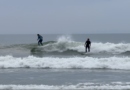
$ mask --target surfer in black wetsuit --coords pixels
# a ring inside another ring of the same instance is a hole
[[[89,37],[85,43],[86,51],[86,53],[88,48],[88,52],[90,52],[91,40],[90,42]]]

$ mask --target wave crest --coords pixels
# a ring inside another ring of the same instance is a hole
[[[64,56],[64,52],[68,52],[72,51],[76,53],[77,54],[79,54],[85,52],[84,42],[79,42],[73,40],[73,38],[72,40],[70,36],[61,36],[61,38],[60,36],[56,42],[54,41],[52,41],[44,42],[44,46],[39,47],[37,44],[33,44],[25,45],[27,44],[20,45],[16,45],[4,46],[0,46],[1,53],[2,52],[8,51],[7,53],[13,50],[16,51],[20,52],[20,50],[23,51],[30,51],[35,53],[36,52],[54,52],[63,53]],[[130,50],[130,43],[118,43],[118,44],[107,42],[109,43],[95,42],[92,41],[91,50],[92,53],[96,53],[97,54],[102,53],[117,54],[129,54]]]
[[[44,51],[51,52],[57,51],[58,52],[63,52],[69,50],[73,50],[77,52],[83,52],[85,51],[84,42],[77,42],[72,40],[71,37],[67,37],[63,36],[59,38],[56,43],[54,43],[48,44],[43,47],[44,49]],[[91,52],[94,53],[107,53],[118,54],[123,53],[129,51],[130,51],[130,45],[128,42],[127,44],[123,43],[117,43],[119,44],[111,43],[107,42],[109,43],[103,43],[99,42],[101,43],[92,42],[91,48]]]
[[[117,89],[121,90],[124,89],[122,90],[126,89],[124,90],[129,89],[130,89],[130,82],[123,83],[121,82],[116,82],[114,83],[107,84],[95,83],[81,83],[74,85],[63,85],[59,86],[49,85],[51,86],[47,85],[0,85],[0,89],[7,90],[19,90],[19,89],[23,90],[34,89],[32,90],[37,89],[37,90],[44,89],[59,89],[57,90],[61,89],[63,90],[70,89],[85,89],[89,90],[88,89],[95,90],[99,89],[97,90],[109,90],[107,89],[113,90]]]
[[[80,57],[64,58],[45,57],[41,58],[36,57],[32,56],[27,57],[23,58],[18,58],[10,56],[0,56],[0,66],[1,70],[3,68],[43,68],[47,69],[45,68],[53,69],[57,68],[58,69],[64,69],[62,68],[67,69],[121,69],[130,70],[130,58],[128,57],[116,57],[104,58],[100,58],[84,57],[86,58]]]

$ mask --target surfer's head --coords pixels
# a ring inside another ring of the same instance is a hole
[[[39,36],[39,34],[36,35]]]
[[[89,38],[86,40],[89,41]]]

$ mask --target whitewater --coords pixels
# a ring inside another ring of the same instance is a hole
[[[42,47],[45,51],[52,52],[56,51],[57,52],[63,52],[69,50],[73,50],[79,52],[85,52],[84,42],[79,42],[73,41],[71,37],[69,36],[60,36],[62,37],[58,38],[57,42],[49,44],[49,43],[46,45]],[[94,53],[104,53],[104,52],[108,53],[117,54],[125,52],[130,51],[130,43],[116,43],[118,44],[107,42],[108,43],[96,42],[92,42],[91,48],[91,52]]]
[[[4,50],[9,54],[11,53],[7,51],[11,51],[13,50],[13,52],[17,51],[18,52],[22,51],[24,52],[28,50],[29,51],[33,54],[26,57],[15,57],[11,55],[0,56],[0,69],[9,68],[37,68],[56,69],[54,68],[63,69],[105,69],[119,69],[130,70],[130,57],[126,54],[129,54],[130,48],[130,44],[128,43],[120,43],[116,44],[112,43],[97,43],[93,42],[91,46],[91,52],[87,55],[81,55],[83,54],[85,50],[84,46],[84,42],[77,42],[73,40],[72,39],[70,36],[62,36],[55,42],[49,41],[51,42],[45,42],[43,46],[38,47],[37,45],[33,44],[28,45],[22,44],[24,45],[18,45],[2,46],[0,47],[1,51]],[[44,54],[48,56],[38,57],[34,55],[36,54],[40,54],[39,53],[44,55]],[[111,56],[105,57],[98,57],[102,55],[103,54],[111,54]],[[59,54],[63,56],[61,57],[55,56],[54,58],[53,54]],[[123,56],[117,57],[119,56],[116,56],[121,54]],[[65,57],[67,56],[66,54],[67,52],[69,57]],[[97,57],[93,57],[93,56],[97,54]]]
[[[59,90],[59,89],[62,90],[67,90],[74,89],[79,90],[83,89],[87,90],[85,89],[90,90],[90,89],[93,90],[102,90],[106,89],[109,90],[107,89],[111,90],[110,89],[114,90],[118,90],[116,89],[120,90],[124,89],[122,90],[126,89],[124,90],[129,89],[130,89],[130,83],[129,82],[125,83],[119,82],[114,82],[110,84],[106,84],[94,83],[80,83],[76,85],[70,85],[66,86],[68,85],[55,86],[51,85],[52,86],[44,85],[0,85],[0,89],[7,90],[20,90],[18,89],[22,90],[20,89],[24,90],[22,89],[27,90],[33,89],[34,90],[36,89],[39,90],[43,89],[48,90],[48,89]]]
[[[119,69],[130,70],[130,58],[128,57],[124,57],[120,58],[118,57],[102,58],[85,57],[83,58],[79,57],[65,58],[61,58],[45,57],[41,58],[32,56],[30,56],[23,58],[18,58],[10,56],[0,56],[0,67],[1,69],[8,68],[36,68],[53,69]]]
[[[23,52],[27,54],[30,53],[33,55],[36,54],[46,54],[46,53],[51,56],[52,55],[59,54],[63,56],[67,54],[73,56],[71,57],[76,56],[78,56],[84,53],[85,53],[85,51],[84,42],[79,42],[75,41],[69,36],[62,36],[58,38],[57,41],[48,41],[43,43],[44,45],[39,47],[37,44],[23,44],[7,45],[0,45],[0,50],[1,56],[3,52],[6,55],[12,55],[12,53],[21,53]],[[90,55],[91,53],[91,55],[98,54],[104,54],[111,55],[109,54],[116,55],[120,55],[120,54],[124,55],[129,56],[130,52],[130,43],[112,43],[108,42],[104,43],[100,42],[92,42],[91,49]],[[99,55],[102,56],[104,55]]]

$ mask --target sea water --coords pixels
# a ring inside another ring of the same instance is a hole
[[[37,35],[0,35],[0,89],[16,90],[17,89],[54,89],[104,89],[130,89],[130,75],[129,77],[130,71],[130,34],[74,34],[70,35],[50,34],[42,34],[43,38],[43,46],[38,46],[37,41]],[[91,50],[88,54],[84,54],[85,50],[84,43],[89,38],[91,42]]]

